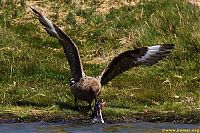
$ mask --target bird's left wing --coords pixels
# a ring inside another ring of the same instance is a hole
[[[126,51],[120,54],[114,58],[113,59],[103,71],[99,77],[102,86],[106,84],[111,80],[121,73],[133,67],[135,67],[139,65],[152,65],[156,63],[160,60],[164,58],[169,52],[170,54],[170,49],[172,49],[174,48],[174,44],[164,44],[160,45],[157,45],[148,47],[144,47],[133,50]]]

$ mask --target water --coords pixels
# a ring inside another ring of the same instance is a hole
[[[96,133],[101,132],[106,133],[113,132],[134,133],[132,132],[141,133],[151,133],[161,132],[165,133],[180,132],[187,132],[196,133],[200,132],[200,125],[190,124],[184,124],[164,123],[153,123],[145,122],[125,123],[118,123],[110,124],[106,123],[104,124],[98,123],[92,124],[88,124],[81,122],[69,122],[55,123],[37,122],[33,122],[31,123],[16,123],[4,124],[0,124],[0,133]]]

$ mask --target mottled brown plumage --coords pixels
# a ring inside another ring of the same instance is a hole
[[[87,101],[91,106],[92,101],[97,98],[95,97],[98,96],[100,94],[101,90],[101,85],[100,81],[95,78],[91,77],[83,77],[85,78],[81,78],[78,83],[72,84],[71,87],[70,85],[71,91],[76,99],[82,100],[83,101]]]
[[[88,102],[91,107],[91,105],[92,101],[97,98],[101,91],[101,87],[117,76],[121,73],[133,67],[135,67],[139,65],[151,65],[156,63],[163,58],[169,53],[170,53],[170,49],[174,49],[174,44],[166,44],[158,45],[147,47],[138,48],[134,50],[125,51],[114,58],[102,72],[100,76],[96,78],[95,77],[91,77],[85,76],[80,58],[78,51],[78,49],[74,42],[63,32],[55,25],[49,20],[40,13],[34,9],[32,8],[31,8],[44,28],[50,36],[57,38],[62,46],[70,67],[71,72],[70,85],[71,92],[73,93],[75,100],[75,105],[77,108],[77,99]]]

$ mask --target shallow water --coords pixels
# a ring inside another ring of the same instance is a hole
[[[66,133],[64,132],[71,133],[91,133],[102,132],[106,133],[113,132],[122,132],[126,133],[133,132],[139,133],[160,132],[187,132],[196,133],[200,132],[200,125],[188,124],[184,124],[164,123],[153,123],[145,122],[125,123],[117,123],[111,124],[107,123],[103,124],[99,123],[92,124],[88,124],[81,122],[63,122],[57,123],[37,122],[34,122],[30,123],[20,123],[0,124],[0,133],[51,133]]]

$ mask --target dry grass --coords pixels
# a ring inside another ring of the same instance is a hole
[[[60,18],[55,21],[58,22],[64,20],[64,18],[69,11],[68,9],[62,7],[62,4],[59,3],[66,3],[62,0],[58,2],[56,1],[43,0],[45,1],[37,1],[27,0],[26,3],[26,5],[33,7],[40,10],[45,16],[54,16],[55,20],[56,18]],[[126,0],[99,0],[95,2],[98,3],[97,7],[95,11],[97,14],[101,14],[104,15],[110,12],[111,9],[119,9],[120,7],[127,6],[134,6],[140,1],[138,0],[134,0],[129,2]],[[73,3],[68,3],[71,5],[73,5],[74,4],[78,9],[83,10],[90,9],[91,7],[91,2],[86,2],[82,0],[78,0]],[[85,19],[79,16],[76,16],[76,19],[79,24],[81,24],[85,23]],[[30,10],[27,6],[26,11],[29,12],[30,12]],[[55,8],[59,9],[55,12],[55,10],[51,8]],[[27,15],[30,16],[30,14]],[[64,7],[64,4],[63,5]]]
[[[97,2],[101,3],[100,5],[96,10],[96,12],[101,14],[105,14],[109,13],[111,9],[119,9],[120,7],[127,6],[135,6],[139,1],[140,0],[135,0],[127,2],[129,1],[125,0],[100,0]]]
[[[200,6],[200,1],[198,0],[187,0],[188,2],[194,5],[199,6]]]

